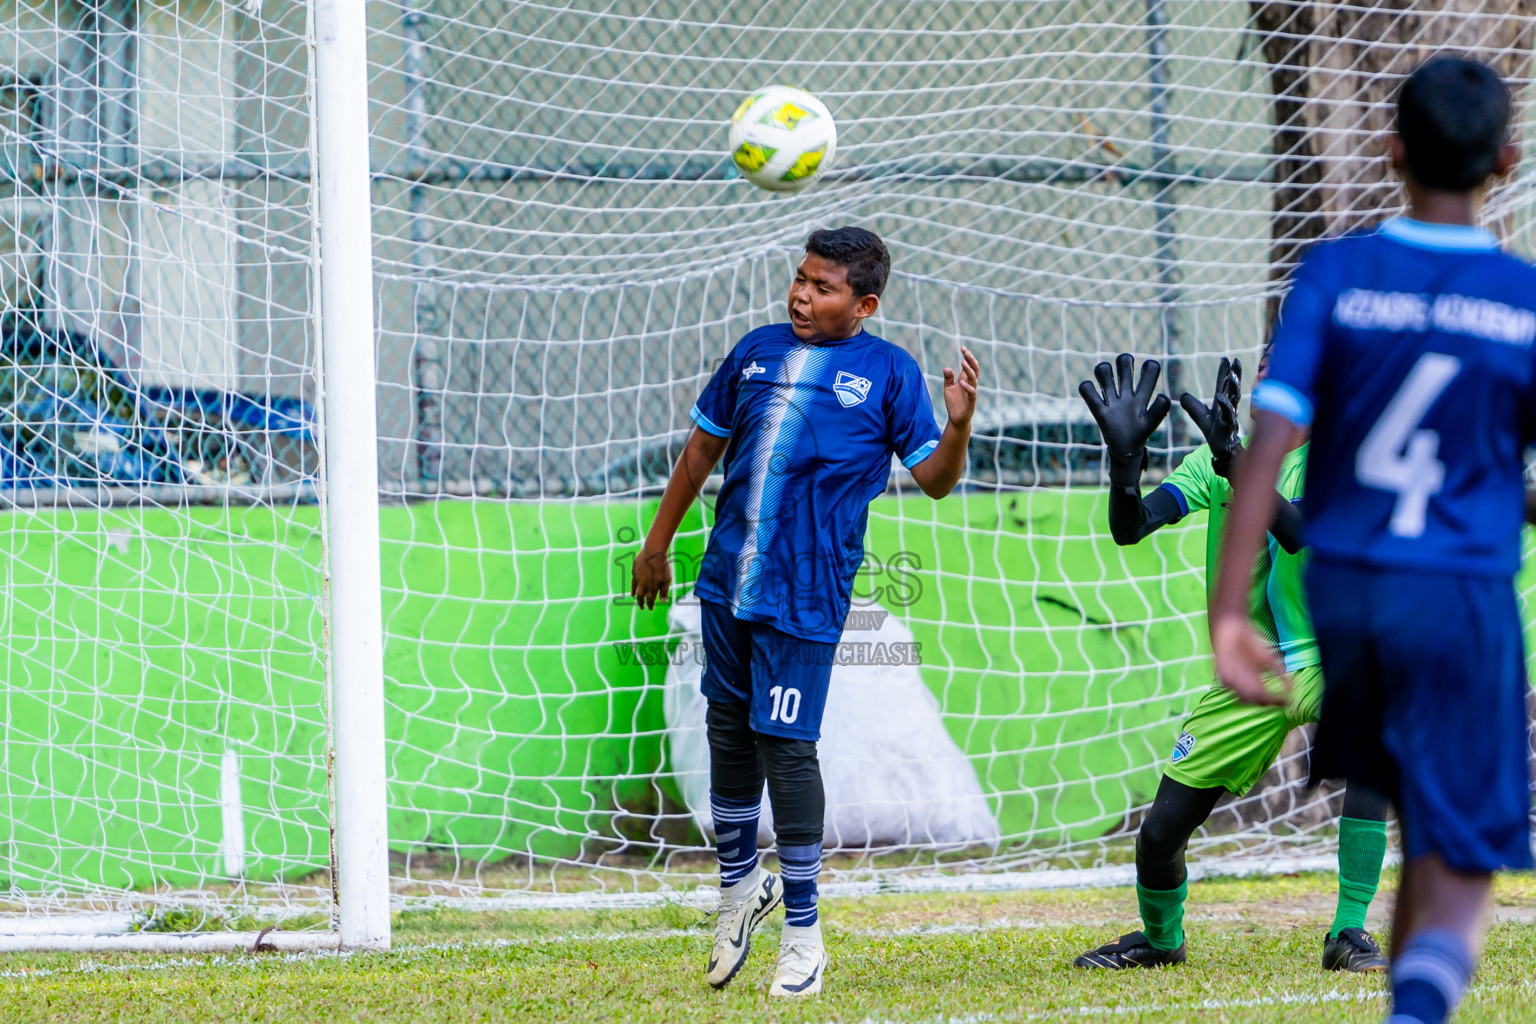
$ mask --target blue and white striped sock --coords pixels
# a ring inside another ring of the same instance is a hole
[[[779,846],[778,850],[783,886],[783,899],[786,910],[785,927],[809,927],[818,921],[817,899],[817,881],[821,868],[822,843],[817,843],[801,846]]]
[[[1448,1019],[1465,992],[1476,966],[1460,935],[1445,929],[1426,929],[1412,937],[1391,964],[1392,1011],[1387,1024],[1441,1024]]]
[[[761,799],[737,800],[722,797],[711,792],[711,813],[715,827],[717,851],[720,865],[722,888],[732,886],[751,875],[758,862],[757,844]]]

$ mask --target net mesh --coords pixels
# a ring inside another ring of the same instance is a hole
[[[368,5],[391,844],[400,899],[488,901],[499,894],[655,890],[709,877],[686,614],[639,611],[626,600],[628,567],[710,370],[748,328],[778,319],[801,242],[813,227],[855,222],[883,235],[896,265],[875,331],[911,351],[934,386],[962,343],[980,357],[984,383],[965,489],[935,505],[898,473],[870,513],[865,626],[921,645],[921,664],[899,678],[847,677],[833,692],[892,706],[874,738],[827,741],[835,877],[1120,864],[1184,716],[1208,686],[1202,517],[1125,550],[1109,541],[1097,433],[1073,395],[1096,362],[1124,349],[1165,360],[1168,391],[1209,389],[1218,355],[1255,355],[1300,242],[1398,209],[1381,155],[1394,83],[1421,58],[1449,46],[1493,58],[1525,96],[1536,11],[1529,0],[1407,4],[1193,0],[940,0],[903,4],[703,4],[682,0],[389,0]],[[1,853],[18,913],[100,904],[153,921],[175,906],[322,912],[330,898],[321,537],[309,26],[303,4],[20,0],[0,20],[10,73],[0,86],[0,282],[6,306],[0,348],[0,525],[6,544],[3,788],[13,832]],[[809,193],[772,197],[739,180],[724,154],[727,119],[743,94],[770,81],[799,85],[826,100],[840,124],[837,166]],[[1208,868],[1330,849],[1335,795],[1299,789],[1305,746],[1296,738],[1257,791],[1224,806],[1191,847]],[[1531,173],[1525,166],[1487,211],[1508,242],[1528,248]],[[1176,416],[1155,453],[1149,484],[1194,443],[1193,428]],[[676,545],[682,559],[701,553],[711,516],[708,494]]]
[[[0,33],[7,69],[0,83],[0,407],[0,530],[5,548],[3,788],[8,826],[0,853],[11,931],[16,916],[91,908],[113,911],[98,927],[160,926],[172,909],[315,900],[324,915],[329,855],[321,554],[318,495],[308,124],[309,59],[302,6],[259,12],[217,3],[155,5],[110,1],[7,4]]]

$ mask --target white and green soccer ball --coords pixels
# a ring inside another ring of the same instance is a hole
[[[732,118],[729,136],[730,154],[735,165],[744,178],[763,189],[779,192],[799,191],[812,184],[831,166],[837,143],[836,125],[828,108],[816,97],[802,90],[786,86],[774,85],[752,93],[739,105]]]

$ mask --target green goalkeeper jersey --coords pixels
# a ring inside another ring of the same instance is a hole
[[[1263,636],[1278,648],[1290,672],[1319,664],[1314,632],[1305,600],[1303,577],[1307,556],[1306,550],[1294,555],[1286,553],[1272,536],[1267,536],[1268,545],[1255,566],[1254,587],[1251,599],[1251,618]],[[1186,515],[1203,509],[1209,512],[1206,543],[1208,596],[1214,585],[1225,515],[1232,499],[1231,483],[1215,474],[1208,445],[1196,449],[1171,473],[1162,486],[1171,490]],[[1302,493],[1308,444],[1289,453],[1282,465],[1276,490],[1288,500],[1296,500]]]

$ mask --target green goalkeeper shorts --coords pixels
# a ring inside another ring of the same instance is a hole
[[[1180,783],[1199,789],[1222,787],[1237,795],[1246,794],[1274,762],[1292,728],[1317,721],[1323,689],[1321,669],[1315,666],[1293,671],[1291,700],[1287,706],[1257,706],[1244,704],[1218,682],[1207,691],[1184,724],[1165,773]]]

